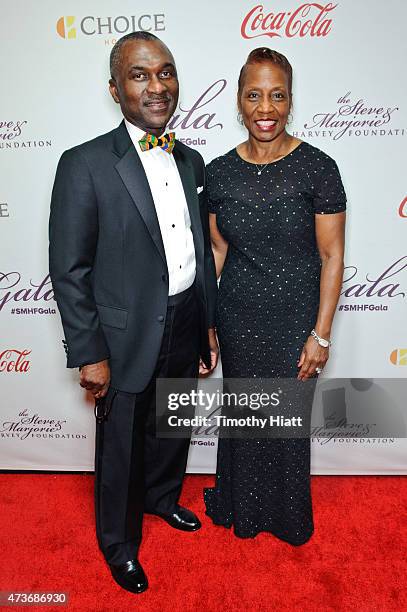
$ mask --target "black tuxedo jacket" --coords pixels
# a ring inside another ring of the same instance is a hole
[[[49,234],[50,238],[49,252],[50,274],[65,334],[64,344],[67,355],[67,367],[75,367],[109,359],[113,386],[129,393],[139,393],[151,379],[159,353],[164,327],[168,296],[168,273],[163,243],[153,200],[145,172],[123,121],[117,129],[64,152],[59,162],[52,194]],[[208,328],[214,325],[217,287],[214,263],[210,244],[207,212],[204,192],[197,194],[197,187],[205,187],[205,172],[203,160],[198,152],[177,141],[173,153],[183,185],[190,216],[196,256],[196,290],[200,311],[201,340],[200,353],[205,362],[209,364]]]

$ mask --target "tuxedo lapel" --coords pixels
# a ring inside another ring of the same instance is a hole
[[[191,228],[194,238],[195,249],[203,255],[204,245],[200,214],[199,198],[198,197],[194,171],[192,164],[186,157],[180,149],[175,146],[173,153],[178,169],[183,186],[191,222]]]
[[[123,121],[115,132],[114,143],[114,151],[120,158],[115,167],[140,214],[162,258],[166,262],[165,252],[156,211],[152,195],[146,175],[138,154],[134,147]]]

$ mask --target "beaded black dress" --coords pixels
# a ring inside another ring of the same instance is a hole
[[[217,311],[217,327],[224,378],[279,377],[297,377],[297,364],[304,344],[316,320],[319,304],[320,272],[321,264],[315,237],[315,214],[330,214],[345,211],[346,198],[337,166],[333,159],[308,143],[302,142],[290,154],[263,168],[243,160],[235,149],[212,161],[207,168],[208,209],[216,215],[218,229],[230,245],[220,281]],[[237,537],[253,537],[265,530],[294,545],[304,544],[313,533],[313,522],[310,483],[310,439],[236,439],[220,438],[219,443],[215,487],[204,490],[206,512],[216,524],[234,528]]]

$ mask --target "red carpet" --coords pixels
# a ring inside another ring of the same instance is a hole
[[[93,523],[93,475],[62,475],[2,474],[1,480],[0,590],[67,591],[71,596],[67,607],[40,608],[44,610],[113,611],[141,610],[158,612],[282,610],[309,611],[391,611],[407,609],[406,583],[407,579],[407,479],[402,477],[313,477],[315,535],[302,547],[294,548],[268,534],[262,534],[253,540],[238,540],[229,530],[213,526],[203,511],[202,488],[214,482],[210,476],[190,476],[186,478],[182,502],[203,518],[203,529],[192,534],[175,531],[158,518],[148,516],[145,521],[144,540],[140,558],[149,577],[150,589],[140,596],[128,594],[114,583],[97,547]],[[8,609],[37,610],[37,607]]]

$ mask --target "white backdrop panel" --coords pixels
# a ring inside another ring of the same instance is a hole
[[[173,51],[178,67],[181,86],[180,106],[172,123],[179,137],[196,147],[208,161],[232,148],[246,136],[236,120],[236,90],[238,73],[249,51],[264,44],[286,54],[294,68],[294,116],[291,131],[334,157],[341,171],[349,202],[344,292],[335,322],[333,352],[324,376],[380,378],[405,377],[407,362],[406,311],[407,273],[406,227],[407,206],[400,206],[407,193],[405,178],[406,99],[405,75],[407,5],[399,0],[388,0],[385,11],[380,0],[361,1],[341,0],[336,3],[304,3],[299,0],[276,0],[262,4],[246,0],[217,2],[210,0],[200,5],[181,0],[167,1],[55,0],[2,0],[0,65],[4,88],[0,106],[0,231],[1,241],[0,278],[0,469],[91,470],[93,465],[94,422],[92,408],[78,387],[76,373],[65,369],[65,357],[61,341],[63,336],[47,276],[47,224],[50,195],[57,162],[63,150],[111,129],[121,121],[119,108],[112,102],[107,89],[109,52],[118,36],[140,27],[156,32]],[[324,444],[313,440],[312,470],[315,474],[406,473],[406,439],[397,439],[353,444],[337,441]],[[189,472],[214,472],[216,459],[214,440],[194,439],[191,445]],[[405,405],[398,406],[405,416]]]

